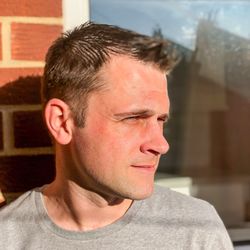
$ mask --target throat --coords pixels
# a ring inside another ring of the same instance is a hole
[[[43,196],[44,204],[46,208],[49,218],[59,227],[66,230],[77,231],[88,231],[93,230],[104,227],[113,223],[123,217],[132,204],[132,200],[126,199],[111,199],[107,202],[108,201],[104,202],[97,198],[89,195],[79,196],[79,192],[77,195],[72,195],[61,194],[49,191],[49,187],[43,191]]]

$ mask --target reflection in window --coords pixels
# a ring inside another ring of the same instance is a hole
[[[172,107],[171,114],[172,118],[165,130],[165,134],[171,146],[171,150],[167,155],[163,156],[158,171],[181,176],[187,176],[192,177],[193,187],[193,195],[206,199],[214,205],[225,223],[229,228],[246,226],[250,218],[250,197],[249,193],[250,161],[250,96],[250,33],[249,29],[250,17],[250,3],[246,1],[175,1],[159,0],[155,1],[147,0],[109,0],[103,1],[91,0],[91,20],[98,22],[117,25],[150,35],[161,36],[175,43],[182,55],[182,59],[169,78],[169,90]]]

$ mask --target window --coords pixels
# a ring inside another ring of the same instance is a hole
[[[232,231],[236,228],[247,228],[250,221],[250,137],[249,133],[250,127],[250,32],[249,28],[250,18],[250,2],[241,0],[215,1],[181,0],[177,1],[159,0],[108,0],[104,1],[90,0],[90,17],[93,21],[118,25],[127,28],[149,35],[161,36],[172,41],[180,51],[182,58],[179,64],[169,77],[169,92],[172,105],[171,119],[164,132],[171,146],[170,152],[162,158],[158,172],[181,177],[190,177],[192,181],[192,195],[207,200],[214,205],[228,228]]]

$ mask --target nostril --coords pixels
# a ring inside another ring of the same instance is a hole
[[[149,150],[147,151],[155,155],[156,156],[160,154],[160,153],[156,151],[151,149],[152,150]]]

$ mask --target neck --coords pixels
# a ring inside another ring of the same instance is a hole
[[[52,221],[60,227],[67,230],[82,231],[88,231],[103,227],[114,222],[123,216],[132,204],[132,200],[106,196],[105,197],[92,191],[87,190],[68,180],[60,181],[56,180],[43,190],[43,194],[45,206]]]

